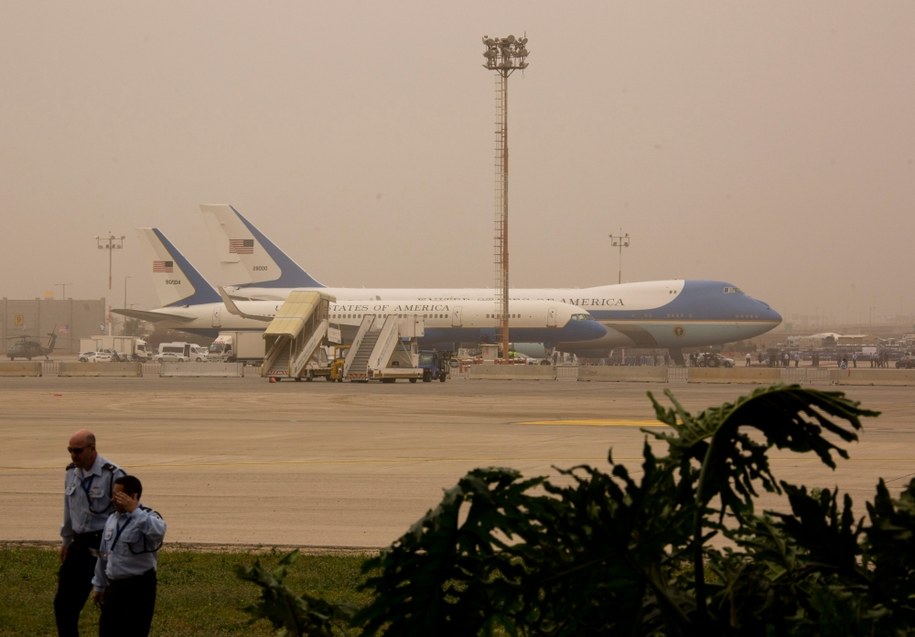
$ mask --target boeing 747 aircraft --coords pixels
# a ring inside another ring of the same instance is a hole
[[[513,288],[509,290],[511,300],[542,299],[573,304],[587,311],[608,330],[605,335],[590,341],[562,342],[556,345],[559,350],[589,357],[607,357],[611,349],[621,347],[668,348],[675,360],[682,361],[682,348],[717,345],[751,338],[767,332],[780,324],[783,318],[767,304],[749,296],[730,283],[712,280],[665,280],[578,288]],[[334,296],[340,301],[366,297],[383,303],[407,298],[431,301],[474,300],[494,302],[493,290],[489,288],[430,289],[382,288],[377,289],[328,287],[312,277],[232,206],[224,204],[200,205],[225,235],[226,241],[220,255],[221,262],[234,268],[235,276],[243,269],[248,282],[224,288],[232,297],[245,299],[284,299],[291,289],[319,290]],[[521,342],[515,336],[512,327],[512,341]]]
[[[261,301],[231,301],[228,310],[219,294],[157,228],[146,228],[138,230],[148,257],[150,274],[163,307],[152,310],[114,309],[116,313],[160,324],[168,328],[215,337],[220,330],[240,330],[263,331],[286,299]],[[421,346],[430,347],[443,343],[466,342],[496,342],[492,302],[459,299],[436,301],[403,298],[387,302],[359,298],[331,303],[329,311],[330,324],[340,327],[343,334],[354,333],[366,315],[385,317],[393,314],[402,318],[421,317],[425,334],[418,339]],[[526,342],[545,342],[550,344],[600,338],[607,330],[579,307],[550,300],[516,300],[509,303],[514,334]]]

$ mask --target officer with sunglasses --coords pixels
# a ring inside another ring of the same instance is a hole
[[[64,499],[64,515],[61,530],[62,544],[60,552],[61,563],[54,605],[58,636],[79,636],[79,616],[92,589],[92,581],[103,530],[108,517],[115,510],[112,499],[115,479],[126,474],[122,469],[97,453],[95,434],[85,429],[72,434],[67,448],[72,462],[66,467]]]

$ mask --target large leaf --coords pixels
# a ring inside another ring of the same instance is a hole
[[[675,407],[666,410],[649,394],[659,420],[671,427],[672,432],[645,430],[649,434],[667,442],[669,450],[668,462],[678,463],[685,476],[699,470],[700,479],[696,496],[703,505],[715,497],[721,498],[721,509],[738,516],[753,510],[753,500],[758,494],[755,484],[760,484],[766,491],[779,492],[779,486],[769,464],[767,453],[771,447],[802,453],[813,452],[829,467],[836,468],[834,455],[847,458],[849,453],[825,435],[831,434],[842,442],[855,441],[863,416],[878,416],[878,412],[863,409],[839,392],[826,392],[793,386],[778,385],[758,389],[734,402],[706,410],[694,417],[684,410],[669,391],[664,391]]]
[[[351,619],[352,611],[306,594],[297,595],[284,584],[288,569],[298,556],[298,551],[293,551],[281,557],[275,570],[269,571],[257,559],[252,567],[237,566],[236,573],[239,578],[252,582],[261,588],[261,595],[256,603],[243,609],[252,616],[251,623],[261,619],[269,620],[279,635],[323,637],[346,634],[346,627]]]

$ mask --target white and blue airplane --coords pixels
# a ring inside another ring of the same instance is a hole
[[[576,288],[510,288],[510,300],[549,300],[573,304],[587,311],[607,329],[607,334],[589,341],[559,342],[556,349],[588,357],[605,358],[613,348],[667,348],[675,360],[682,361],[682,348],[703,347],[739,341],[766,333],[780,324],[783,317],[766,303],[749,296],[732,284],[715,280],[663,280]],[[407,298],[427,301],[480,300],[495,304],[493,288],[347,288],[326,286],[310,275],[230,204],[204,204],[200,208],[228,239],[219,254],[223,270],[229,268],[236,277],[245,276],[247,282],[224,288],[230,296],[242,299],[284,299],[292,289],[319,290],[334,296],[340,301],[358,298],[389,302]],[[520,341],[510,324],[511,341]]]
[[[157,227],[137,229],[147,254],[150,273],[162,307],[151,310],[113,309],[115,313],[156,323],[163,327],[214,337],[222,330],[264,331],[286,299],[237,301],[230,299],[228,307],[218,292]],[[495,308],[491,302],[461,299],[435,301],[404,298],[385,302],[374,299],[358,298],[329,303],[329,323],[341,329],[345,337],[357,329],[366,315],[385,317],[393,314],[401,318],[422,318],[424,335],[418,339],[421,347],[433,347],[456,342],[497,342],[492,314]],[[574,305],[548,300],[514,300],[509,303],[514,333],[527,342],[573,342],[598,338],[606,333],[606,329],[585,311]]]

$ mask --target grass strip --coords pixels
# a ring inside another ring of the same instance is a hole
[[[257,600],[261,589],[236,577],[235,566],[251,566],[257,558],[266,566],[273,567],[288,550],[266,549],[205,551],[177,548],[163,548],[159,555],[157,604],[151,634],[170,637],[199,636],[270,636],[270,624],[262,620],[250,625],[250,617],[243,609]],[[0,637],[56,634],[53,607],[59,561],[57,547],[0,545],[0,620]],[[334,602],[362,606],[368,602],[368,597],[356,590],[363,579],[359,569],[367,554],[352,553],[316,554],[303,552],[290,569],[286,585],[296,593],[308,592]],[[80,626],[81,634],[97,634],[99,613],[90,600],[82,612]]]

